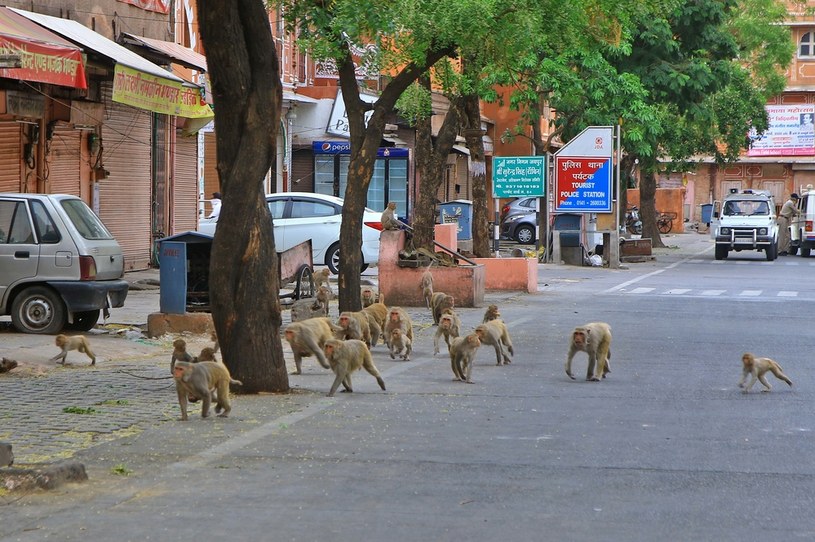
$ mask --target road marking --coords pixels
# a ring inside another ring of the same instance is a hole
[[[623,289],[630,285],[663,272],[668,269],[671,269],[680,265],[686,263],[712,249],[714,245],[712,245],[691,256],[673,263],[666,267],[643,275],[612,287],[602,292],[603,293],[612,293]]]
[[[640,294],[649,293],[655,290],[655,288],[643,287],[639,287],[641,288],[636,288],[630,291],[629,293],[634,294]]]
[[[796,291],[779,291],[777,295],[779,297],[796,297],[798,296],[798,292]]]
[[[724,293],[727,290],[705,290],[701,292],[702,297],[703,296],[718,296]]]
[[[691,289],[678,288],[676,289],[671,289],[664,292],[662,293],[669,295],[681,295],[691,291]]]
[[[740,296],[751,297],[755,297],[761,295],[762,291],[763,290],[744,290],[739,294]]]

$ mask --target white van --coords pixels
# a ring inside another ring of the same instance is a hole
[[[810,185],[804,190],[799,193],[798,207],[800,214],[794,218],[790,225],[790,233],[791,239],[790,250],[790,254],[794,255],[798,253],[803,257],[809,257],[811,252],[815,246],[815,189]]]
[[[710,229],[711,236],[715,241],[715,260],[721,260],[727,258],[729,252],[747,250],[764,251],[768,262],[777,259],[778,228],[773,197],[768,191],[756,190],[745,190],[740,192],[734,191],[727,195],[722,202],[716,201],[714,205]]]
[[[123,279],[124,261],[121,247],[91,209],[78,197],[71,195],[54,195],[19,193],[0,193],[0,315],[10,315],[14,327],[23,333],[54,334],[63,329],[87,331],[97,323],[101,310],[123,306],[128,290],[128,283]]]

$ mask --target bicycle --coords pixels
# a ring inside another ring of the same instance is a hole
[[[672,230],[673,220],[677,218],[677,212],[660,212],[657,217],[657,227],[659,232],[663,234],[667,234]]]

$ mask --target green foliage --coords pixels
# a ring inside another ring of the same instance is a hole
[[[408,120],[410,125],[414,126],[418,120],[428,118],[432,113],[432,98],[430,93],[418,83],[414,83],[401,95],[396,104],[396,108],[402,117]]]
[[[122,476],[128,476],[134,472],[128,468],[123,464],[118,464],[111,468],[111,473],[115,475]]]
[[[85,415],[92,415],[102,412],[92,407],[81,407],[71,406],[69,407],[64,407],[63,410],[64,413],[76,414]]]

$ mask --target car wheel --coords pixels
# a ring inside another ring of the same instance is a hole
[[[791,255],[795,255],[798,253],[799,247],[797,246],[793,246],[791,245],[789,249],[789,254]]]
[[[800,249],[800,256],[805,258],[809,257],[811,252],[811,248],[807,246],[801,246]]]
[[[766,261],[772,261],[777,259],[778,253],[777,243],[773,243],[765,249],[766,255]]]
[[[528,225],[524,225],[519,227],[516,231],[515,235],[515,239],[518,243],[525,244],[529,244],[535,241],[535,235],[534,228]]]
[[[715,250],[715,259],[717,260],[721,260],[726,259],[729,251],[727,247],[723,245],[716,245]]]
[[[54,334],[62,330],[66,322],[66,309],[61,299],[57,293],[49,288],[41,286],[33,286],[25,289],[16,296],[13,303],[11,316],[14,327],[21,332],[36,334]]]
[[[340,247],[338,242],[329,247],[326,253],[325,263],[333,274],[335,275],[339,274],[339,259],[340,261],[339,251]],[[369,266],[367,263],[362,263],[360,272],[364,272]]]
[[[94,310],[92,311],[85,311],[74,313],[73,318],[73,323],[68,323],[65,325],[65,329],[80,331],[88,331],[94,327],[99,320],[100,310]]]

